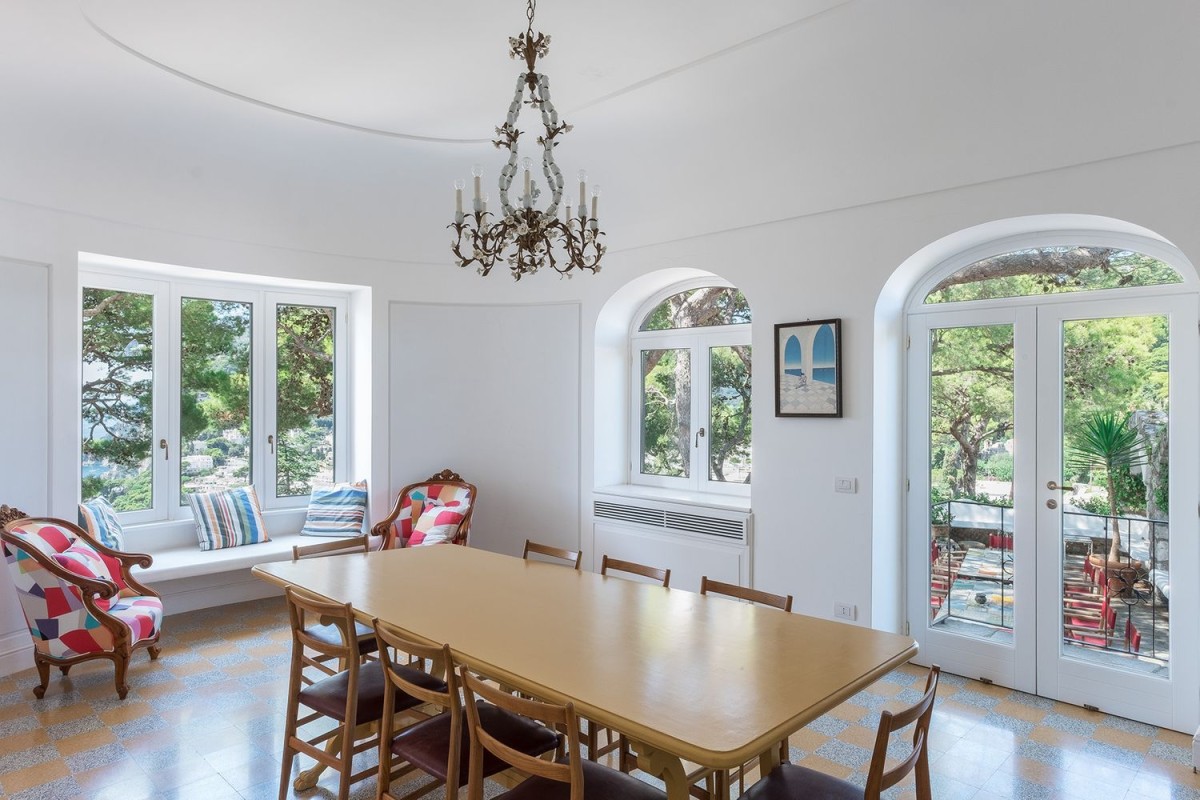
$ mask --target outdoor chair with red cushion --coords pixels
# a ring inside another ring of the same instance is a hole
[[[56,518],[32,518],[7,506],[0,506],[0,541],[34,645],[34,659],[41,683],[33,689],[36,697],[43,698],[49,682],[49,668],[56,665],[65,676],[74,664],[99,658],[110,659],[115,665],[115,686],[120,700],[127,695],[126,673],[133,650],[146,647],[152,660],[158,657],[163,608],[158,594],[136,580],[131,573],[131,566],[149,567],[153,561],[149,555],[121,552],[105,546],[75,524]]]
[[[472,515],[478,491],[476,486],[463,480],[456,472],[446,469],[422,481],[405,486],[399,493],[395,505],[387,517],[372,527],[372,535],[384,537],[382,549],[387,549],[445,543],[467,546]]]

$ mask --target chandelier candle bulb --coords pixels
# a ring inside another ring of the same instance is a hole
[[[601,190],[599,185],[595,185],[592,191],[591,200],[591,217],[594,224],[598,217],[598,200]]]
[[[586,186],[587,174],[585,170],[580,170],[578,174],[579,182],[579,206],[581,207],[585,206],[586,200]]]

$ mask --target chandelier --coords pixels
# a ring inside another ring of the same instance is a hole
[[[496,219],[488,210],[489,196],[481,192],[482,166],[474,164],[472,212],[466,215],[463,209],[464,180],[454,181],[456,205],[455,221],[449,226],[457,236],[451,248],[459,267],[475,264],[478,274],[487,276],[498,259],[506,260],[515,280],[546,267],[570,278],[573,270],[598,271],[606,246],[599,242],[604,233],[599,229],[597,215],[600,186],[592,186],[590,212],[587,205],[587,174],[581,170],[578,176],[578,204],[574,209],[569,201],[564,202],[564,178],[553,158],[558,136],[571,131],[572,126],[561,120],[550,98],[548,76],[535,71],[536,61],[547,54],[551,36],[533,32],[535,0],[527,0],[527,31],[509,39],[511,58],[524,60],[528,70],[519,75],[505,123],[496,129],[495,147],[508,150],[509,156],[499,178],[500,215]],[[519,157],[519,141],[523,132],[515,126],[524,104],[540,111],[543,131],[535,140],[542,150],[541,169],[551,197],[544,211],[535,206],[543,192],[532,175],[533,159]],[[523,188],[515,206],[510,200],[510,191],[519,167],[523,174]]]

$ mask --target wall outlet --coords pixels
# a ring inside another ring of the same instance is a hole
[[[852,477],[835,477],[835,491],[842,493],[856,493],[857,489],[857,479]]]
[[[834,608],[834,617],[851,621],[855,621],[857,617],[857,610],[856,605],[848,603],[835,601]]]

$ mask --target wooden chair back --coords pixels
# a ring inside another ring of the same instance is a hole
[[[928,731],[941,669],[934,664],[930,669],[922,699],[908,709],[894,713],[885,710],[881,716],[872,758],[869,766],[865,791],[866,800],[878,799],[882,792],[896,784],[915,768],[916,772],[916,793],[919,800],[927,800],[931,796],[928,760]],[[891,734],[914,723],[913,749],[905,759],[891,769],[885,769],[889,743]]]
[[[295,586],[287,586],[285,590],[293,639],[292,670],[301,673],[304,667],[314,667],[324,672],[329,672],[318,659],[327,660],[337,659],[340,664],[345,664],[350,671],[350,698],[355,696],[358,661],[358,648],[353,613],[350,604],[339,604]],[[340,634],[341,643],[336,645],[312,635],[308,627],[323,626],[333,626]],[[310,651],[316,653],[316,657],[309,655]]]
[[[634,562],[610,558],[608,555],[603,555],[602,562],[601,575],[606,576],[609,571],[619,571],[638,575],[661,583],[664,588],[669,588],[671,570],[651,567]]]
[[[449,645],[434,646],[415,640],[393,625],[376,618],[373,622],[376,637],[380,644],[380,659],[391,684],[403,692],[424,702],[449,710],[455,715],[452,719],[452,743],[457,741],[458,730],[457,722],[461,704],[456,675]],[[426,661],[430,662],[429,674],[444,678],[447,687],[446,691],[438,691],[413,682],[396,668],[401,666],[408,667],[423,665]],[[398,651],[410,657],[405,661],[395,657]]]
[[[522,558],[528,560],[531,553],[566,562],[572,564],[574,569],[579,570],[581,565],[582,551],[570,550],[542,544],[526,539]]]
[[[788,612],[792,611],[793,599],[792,595],[785,596],[708,579],[707,576],[702,576],[700,588],[700,595],[719,594],[782,610]]]
[[[292,546],[292,560],[297,561],[305,558],[324,555],[360,552],[367,553],[370,549],[370,539],[366,533],[358,536],[327,541],[318,543]]]
[[[464,696],[471,744],[468,787],[468,800],[483,800],[483,763],[485,750],[527,776],[535,776],[570,784],[569,800],[583,800],[583,772],[580,758],[579,723],[573,704],[559,705],[526,698],[510,694],[472,674],[465,666],[460,666],[459,674]],[[483,729],[476,703],[478,698],[496,706],[502,710],[538,721],[555,730],[566,731],[568,762],[564,764],[525,754],[505,744]]]

